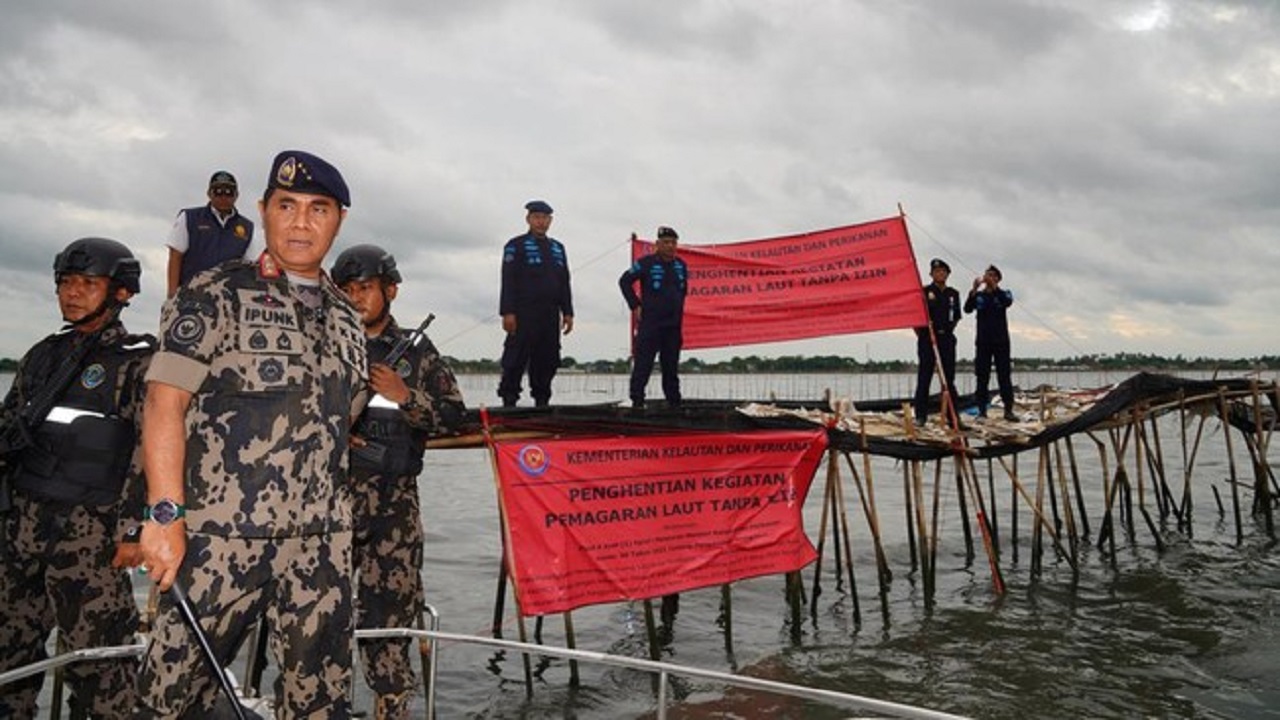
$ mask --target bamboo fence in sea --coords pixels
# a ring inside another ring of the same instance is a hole
[[[494,431],[500,436],[544,436],[583,433],[813,427],[814,422],[827,429],[829,445],[813,577],[807,589],[798,572],[785,579],[793,628],[799,628],[807,594],[810,613],[817,613],[829,530],[836,589],[848,582],[856,622],[861,622],[851,540],[850,509],[862,515],[871,539],[879,597],[885,598],[893,577],[876,500],[877,483],[872,458],[892,458],[900,466],[904,517],[911,571],[922,578],[926,602],[934,602],[944,487],[956,484],[945,496],[956,499],[967,559],[977,558],[979,543],[989,568],[993,593],[1004,594],[1003,566],[1019,560],[1019,541],[1029,535],[1031,571],[1038,574],[1049,549],[1076,572],[1082,547],[1091,542],[1115,564],[1118,543],[1136,543],[1146,536],[1162,550],[1170,533],[1191,534],[1196,466],[1208,437],[1218,438],[1227,462],[1226,499],[1216,483],[1211,485],[1217,514],[1230,517],[1237,544],[1243,541],[1247,527],[1275,539],[1274,512],[1280,489],[1268,456],[1280,405],[1277,383],[1253,378],[1189,380],[1143,372],[1113,386],[1086,390],[1043,387],[1018,391],[1015,422],[964,413],[972,398],[961,398],[959,412],[934,413],[935,421],[917,428],[903,400],[859,401],[833,397],[804,401],[693,400],[676,409],[638,412],[611,404],[491,411],[501,419]],[[1102,492],[1087,492],[1082,470],[1086,455],[1101,470]],[[473,435],[431,441],[434,447],[476,446],[482,438]],[[722,589],[727,642],[731,642],[732,613],[728,586]],[[1006,526],[999,523],[998,487],[1009,491]],[[658,646],[651,604],[644,606],[654,654]],[[1035,459],[1032,473],[1018,469],[1023,455]],[[1030,516],[1032,527],[1019,531],[1018,517]],[[501,617],[501,592],[495,603],[495,618]],[[1089,498],[1100,498],[1101,507],[1087,507]],[[1241,446],[1248,463],[1236,463]]]

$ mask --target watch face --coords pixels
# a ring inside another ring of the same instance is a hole
[[[151,506],[151,518],[156,522],[162,525],[166,525],[176,520],[179,516],[179,507],[172,500],[162,500]]]

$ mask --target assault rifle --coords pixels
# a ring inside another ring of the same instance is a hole
[[[429,314],[419,326],[415,330],[401,338],[384,359],[383,363],[393,367],[404,355],[408,350],[417,345],[425,334],[426,329],[434,320],[434,314]]]
[[[9,423],[0,428],[0,461],[4,466],[0,471],[0,515],[11,509],[10,477],[16,472],[20,460],[19,453],[33,445],[32,432],[42,423],[77,376],[85,359],[96,347],[102,333],[101,329],[82,337],[73,337],[71,351],[34,393],[12,416]],[[119,311],[118,306],[107,312],[112,313],[102,327],[111,325]]]
[[[393,367],[413,347],[417,345],[425,335],[426,330],[435,318],[434,314],[429,314],[415,330],[404,336],[396,343],[381,363]],[[384,444],[373,441],[367,441],[364,446],[357,447],[353,445],[351,449],[352,455],[373,466],[381,466],[385,459],[387,448]]]

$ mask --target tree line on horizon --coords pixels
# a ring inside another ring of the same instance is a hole
[[[1280,357],[1275,355],[1232,359],[1199,357],[1190,359],[1180,355],[1172,357],[1139,353],[1115,353],[1058,358],[1014,357],[1014,369],[1024,371],[1117,371],[1128,370],[1165,371],[1214,370],[1238,372],[1280,370]],[[904,360],[859,360],[851,357],[832,355],[788,355],[771,358],[752,355],[744,357],[736,356],[728,360],[709,362],[689,356],[680,362],[680,373],[719,373],[723,374],[764,373],[901,373],[915,371],[916,362]],[[561,362],[561,368],[570,371],[600,374],[625,374],[630,372],[629,359],[579,361],[567,355]],[[447,361],[457,374],[495,374],[501,372],[499,361],[494,359],[461,359],[446,356]],[[0,373],[14,373],[19,361],[3,357],[0,361]],[[957,368],[972,369],[972,360],[957,359]]]
[[[1280,370],[1280,356],[1230,359],[1200,357],[1189,359],[1181,355],[1170,357],[1138,353],[1117,353],[1058,358],[1014,357],[1015,370],[1058,371],[1187,371],[1192,370],[1251,371]],[[893,373],[914,372],[917,366],[916,361],[900,360],[860,360],[851,357],[831,355],[789,355],[772,358],[751,355],[744,357],[736,356],[728,360],[709,362],[693,357],[684,358],[680,364],[680,373],[719,373],[723,374],[764,373]],[[627,374],[630,370],[629,359],[579,361],[567,355],[561,362],[562,369],[595,374]],[[502,372],[499,361],[491,359],[467,360],[445,357],[455,372],[467,374],[493,374]],[[972,370],[972,360],[957,359],[957,368]]]

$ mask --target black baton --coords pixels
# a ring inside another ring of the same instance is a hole
[[[169,592],[184,620],[190,628],[211,671],[217,678],[222,689],[229,701],[238,720],[264,720],[258,713],[246,710],[239,701],[230,679],[218,660],[211,645],[200,624],[179,583],[175,580],[170,587]]]

